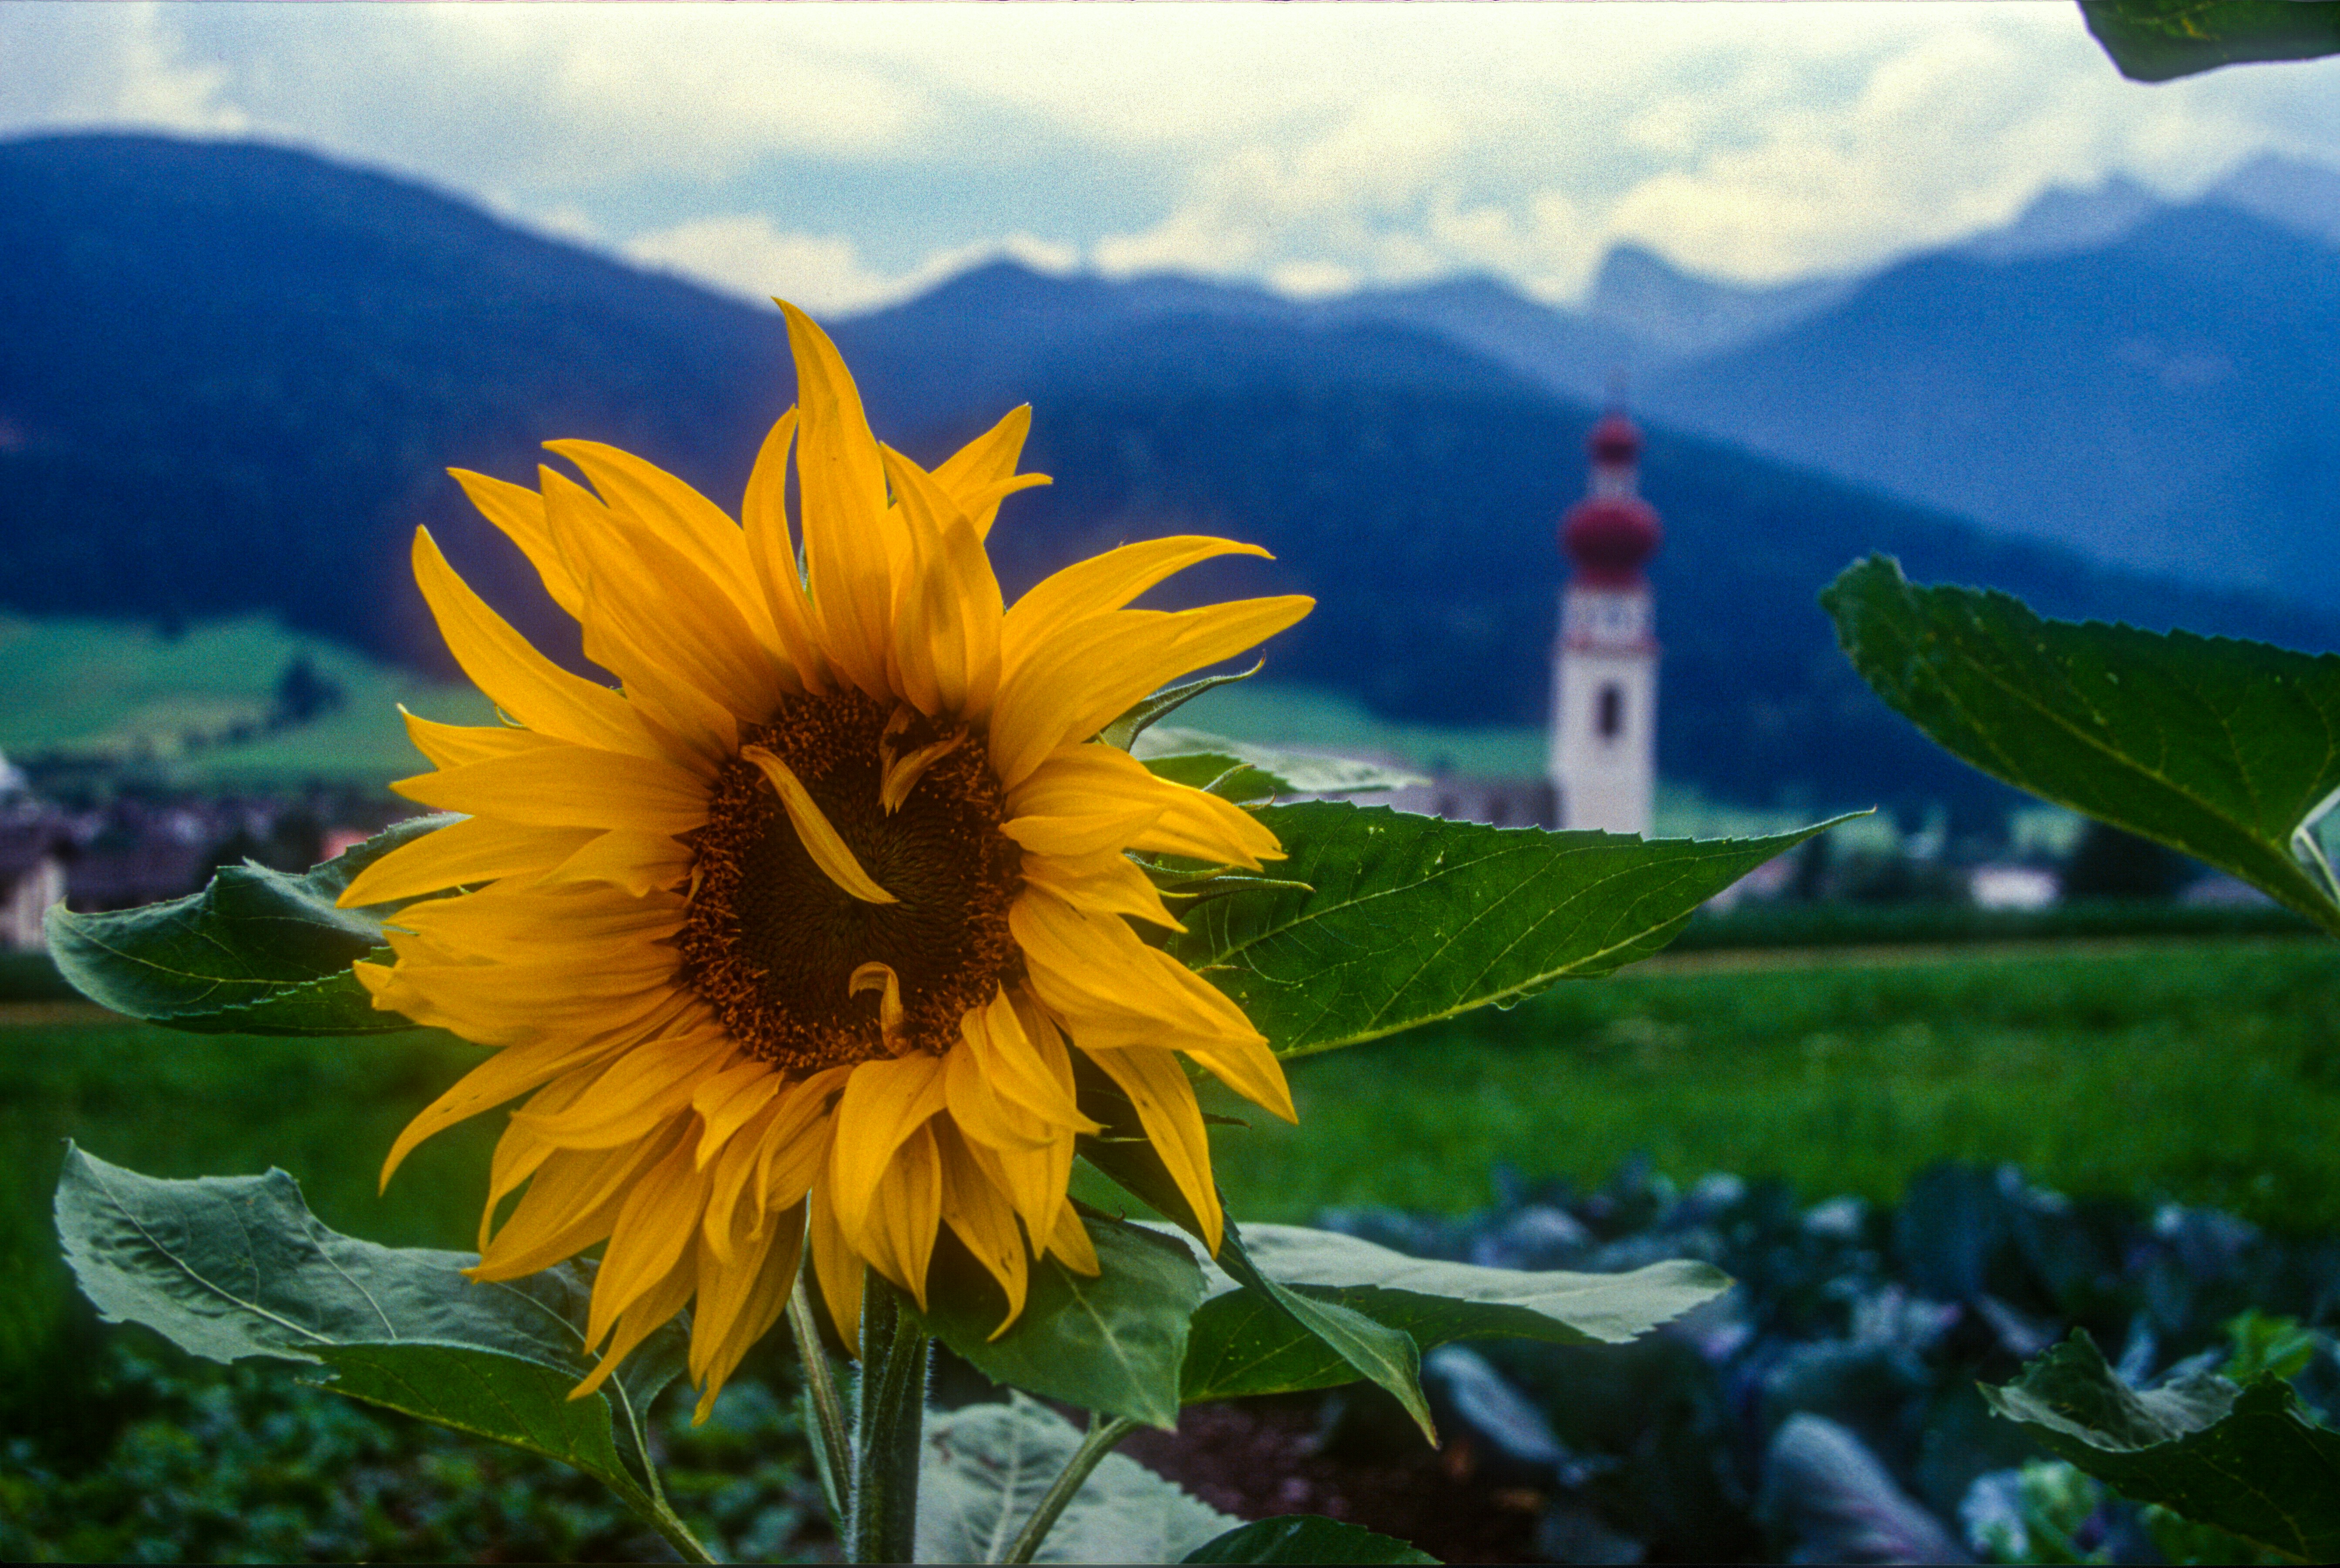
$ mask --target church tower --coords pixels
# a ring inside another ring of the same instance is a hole
[[[1562,596],[1559,636],[1554,650],[1549,767],[1562,827],[1647,835],[1651,829],[1655,776],[1656,646],[1651,590],[1641,568],[1661,544],[1658,514],[1637,492],[1641,432],[1621,412],[1611,411],[1598,422],[1587,442],[1592,472],[1588,495],[1569,510],[1560,530],[1562,547],[1573,567]]]

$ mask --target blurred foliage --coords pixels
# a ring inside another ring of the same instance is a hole
[[[91,1391],[121,1422],[107,1444],[78,1454],[34,1434],[0,1439],[0,1559],[15,1562],[673,1561],[673,1553],[598,1484],[566,1467],[494,1444],[368,1408],[297,1381],[286,1368],[247,1364],[220,1368],[183,1355],[141,1331],[115,1329],[105,1335]],[[723,1561],[823,1561],[828,1531],[795,1404],[784,1357],[762,1356],[755,1376],[733,1382],[703,1427],[689,1425],[688,1401],[669,1394],[653,1429],[669,1498]]]
[[[2329,0],[2079,0],[2090,31],[2126,77],[2146,83],[2171,80],[2235,64],[2310,59],[2340,53],[2340,5]]]

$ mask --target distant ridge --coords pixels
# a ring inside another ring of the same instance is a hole
[[[0,144],[0,607],[185,620],[255,610],[431,670],[445,667],[404,565],[411,528],[424,522],[521,627],[570,659],[576,640],[511,549],[474,517],[441,470],[451,463],[527,481],[549,436],[590,436],[637,450],[734,507],[759,437],[792,393],[778,315],[520,230],[421,185],[277,147],[91,134]],[[1129,538],[1199,529],[1261,541],[1279,558],[1198,573],[1189,595],[1291,589],[1318,595],[1318,613],[1269,651],[1271,673],[1349,691],[1390,716],[1445,723],[1540,723],[1558,563],[1552,525],[1582,484],[1581,440],[1594,413],[1529,362],[1566,343],[1522,333],[1509,356],[1474,352],[1453,317],[1542,310],[1495,284],[1460,283],[1309,304],[1189,279],[1048,278],[1004,263],[965,274],[891,310],[832,323],[884,437],[928,461],[1026,398],[1038,409],[1029,461],[1058,482],[1015,500],[993,539],[1011,590],[1076,556]],[[1733,799],[1821,804],[1999,798],[1888,714],[1845,669],[1812,596],[1847,561],[1873,547],[1902,553],[1916,576],[1989,582],[2034,597],[2046,608],[2340,647],[2340,618],[2096,568],[2067,551],[1990,538],[1961,522],[1656,423],[1645,477],[1671,539],[1656,567],[1664,666],[1661,768]]]
[[[2216,199],[2184,207],[2155,206],[2110,243],[2079,252],[1990,260],[1955,252],[1918,258],[1867,281],[1833,307],[1758,343],[1659,373],[1647,387],[1652,411],[1769,454],[2107,561],[2203,581],[2276,592],[2340,610],[2340,253],[2325,242]]]

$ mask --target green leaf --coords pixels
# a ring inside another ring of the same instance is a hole
[[[55,1200],[55,1219],[68,1265],[104,1321],[142,1323],[191,1353],[225,1363],[253,1356],[329,1365],[340,1375],[322,1386],[571,1463],[640,1502],[648,1473],[636,1469],[645,1450],[641,1423],[652,1398],[682,1367],[686,1332],[679,1322],[659,1328],[600,1393],[571,1404],[566,1395],[594,1365],[582,1347],[592,1274],[574,1262],[510,1283],[475,1283],[461,1273],[476,1256],[438,1250],[390,1248],[335,1233],[310,1214],[293,1179],[280,1169],[254,1177],[164,1180],[144,1176],[69,1146]]]
[[[1558,1344],[1624,1343],[1729,1289],[1730,1276],[1702,1261],[1667,1261],[1620,1275],[1514,1271],[1411,1257],[1342,1234],[1295,1226],[1252,1225],[1244,1233],[1249,1264],[1295,1295],[1326,1305],[1338,1305],[1405,1334],[1423,1352],[1454,1340],[1492,1337],[1526,1338]],[[1355,1380],[1356,1371],[1327,1345],[1265,1308],[1255,1295],[1237,1290],[1233,1272],[1211,1269],[1205,1303],[1194,1320],[1181,1394],[1187,1403],[1334,1386]]]
[[[1175,1428],[1190,1318],[1203,1296],[1203,1276],[1187,1248],[1180,1242],[1106,1216],[1084,1215],[1083,1222],[1097,1252],[1102,1273],[1094,1279],[1073,1272],[1051,1256],[1034,1263],[1025,1309],[1006,1333],[992,1338],[1007,1311],[1004,1291],[947,1232],[934,1257],[924,1322],[935,1335],[993,1380],[1086,1408],[1168,1429]]]
[[[2121,1383],[2085,1332],[2079,1332],[2028,1365],[2015,1384],[1980,1391],[1994,1412],[2018,1423],[2048,1450],[2138,1502],[2160,1504],[2191,1519],[2312,1563],[2340,1560],[2340,1434],[2306,1418],[2289,1387],[2270,1376],[2241,1388],[2215,1374],[2196,1374],[2159,1391],[2137,1392]]]
[[[1380,1037],[1482,1006],[1513,1002],[1565,978],[1601,975],[1662,948],[1700,904],[1760,865],[1827,828],[1829,823],[1756,839],[1645,841],[1631,836],[1495,828],[1334,802],[1309,802],[1259,811],[1288,855],[1271,874],[1305,886],[1240,888],[1195,908],[1166,948],[1234,999],[1280,1056],[1303,1056]]]
[[[2327,0],[2080,0],[2087,27],[2125,77],[2139,82],[2163,82],[2234,64],[2307,59],[2340,53],[2340,5]]]
[[[635,1472],[620,1458],[608,1403],[598,1396],[572,1402],[566,1397],[575,1377],[509,1354],[476,1346],[412,1341],[395,1344],[360,1343],[321,1347],[317,1355],[338,1374],[332,1381],[313,1384],[360,1401],[394,1410],[450,1428],[489,1438],[570,1464],[618,1491],[638,1508],[652,1505]]]
[[[1340,795],[1393,790],[1428,782],[1416,775],[1374,763],[1269,749],[1194,730],[1164,727],[1141,736],[1130,749],[1155,775],[1240,801],[1264,800],[1279,795]]]
[[[1944,748],[1983,771],[2051,801],[2176,849],[2248,881],[2338,935],[2340,906],[2301,860],[2321,855],[2308,834],[2340,787],[2340,655],[2311,655],[2246,641],[2042,620],[2008,594],[1961,588],[1911,586],[1892,560],[1874,556],[1848,569],[1821,596],[1849,660],[1884,700]]]
[[[1216,1264],[1204,1264],[1213,1275],[1242,1285],[1250,1302],[1285,1334],[1300,1338],[1348,1371],[1333,1383],[1365,1378],[1392,1393],[1434,1445],[1437,1440],[1426,1397],[1419,1385],[1420,1350],[1404,1331],[1386,1326],[1337,1301],[1321,1301],[1293,1292],[1252,1266],[1243,1235],[1232,1219],[1225,1220]],[[1081,1108],[1104,1127],[1100,1135],[1081,1140],[1081,1152],[1095,1166],[1195,1239],[1198,1253],[1207,1242],[1202,1225],[1144,1130],[1134,1105],[1095,1067],[1075,1057]],[[1192,1355],[1190,1328],[1178,1376],[1179,1397],[1191,1403],[1185,1391]]]
[[[411,1028],[411,1021],[377,1009],[350,971],[351,963],[382,947],[382,918],[413,899],[364,909],[338,909],[333,903],[356,873],[383,855],[456,819],[438,814],[406,820],[297,877],[250,863],[221,868],[202,893],[120,912],[74,913],[58,905],[46,917],[47,943],[63,976],[84,995],[124,1016],[196,1032],[289,1035],[368,1034]]]
[[[916,1556],[920,1563],[996,1563],[1082,1442],[1079,1431],[1044,1406],[1012,1389],[1006,1404],[978,1404],[928,1416],[924,1439]],[[1081,1487],[1046,1537],[1034,1561],[1044,1563],[1166,1563],[1188,1560],[1186,1554],[1238,1523],[1126,1456],[1107,1454]]]
[[[1402,1541],[1376,1533],[1360,1526],[1314,1515],[1301,1514],[1268,1518],[1241,1526],[1205,1544],[1182,1560],[1188,1563],[1259,1564],[1434,1564],[1441,1561]]]
[[[1135,742],[1156,721],[1214,688],[1250,680],[1264,667],[1263,659],[1249,669],[1239,672],[1200,678],[1155,693],[1141,700],[1099,733],[1098,739],[1125,750],[1131,750]]]

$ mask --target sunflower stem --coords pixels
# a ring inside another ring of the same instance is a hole
[[[873,1269],[867,1274],[860,1325],[863,1362],[857,1411],[856,1452],[848,1534],[848,1561],[858,1563],[909,1563],[913,1556],[930,1342],[918,1320],[894,1287]]]
[[[800,1275],[790,1294],[787,1315],[804,1372],[807,1396],[815,1414],[822,1468],[821,1482],[835,1523],[841,1531],[847,1523],[847,1510],[841,1502],[850,1488],[853,1464],[849,1422],[833,1364],[821,1339],[804,1280]]]
[[[1140,1424],[1134,1420],[1092,1413],[1088,1432],[1050,1488],[1036,1506],[1000,1563],[1010,1564],[1030,1563],[1056,1523],[1094,1470],[1119,1441]]]

